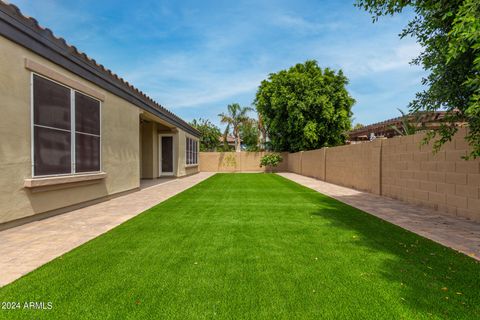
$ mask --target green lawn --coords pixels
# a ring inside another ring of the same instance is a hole
[[[292,319],[480,319],[480,264],[474,260],[274,174],[217,174],[211,178],[130,220],[109,232],[66,254],[0,290],[0,301],[50,301],[54,305],[52,310],[0,310],[0,317],[12,319],[20,318],[109,319]]]

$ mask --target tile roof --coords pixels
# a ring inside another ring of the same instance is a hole
[[[40,26],[36,19],[23,15],[19,8],[12,4],[0,0],[0,23],[0,34],[20,44],[52,61],[57,64],[61,61],[61,66],[74,73],[93,82],[106,90],[118,95],[123,90],[121,97],[126,98],[128,95],[128,100],[141,108],[150,112],[192,134],[196,136],[201,135],[198,131],[182,119],[162,106],[144,93],[113,72],[78,50],[75,46],[68,44],[62,37],[56,37],[50,29]],[[64,61],[65,58],[77,65],[75,68]],[[86,70],[91,74],[88,78],[84,75]],[[83,72],[79,72],[78,66],[83,68]]]

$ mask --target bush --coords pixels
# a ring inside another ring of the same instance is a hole
[[[270,154],[268,154],[263,156],[261,159],[260,163],[260,167],[262,167],[264,166],[271,169],[278,166],[278,164],[282,162],[284,160],[283,159],[280,154],[274,153]]]

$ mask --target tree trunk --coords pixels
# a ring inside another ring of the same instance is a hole
[[[237,152],[241,152],[241,146],[239,134],[238,129],[239,128],[234,129],[235,146],[236,153]]]
[[[238,137],[236,137],[236,152],[241,152],[241,147],[240,138]]]

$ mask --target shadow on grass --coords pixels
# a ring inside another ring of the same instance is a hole
[[[352,240],[355,246],[362,246],[368,253],[383,252],[395,257],[391,259],[383,259],[381,267],[382,271],[379,275],[395,285],[401,286],[402,290],[401,302],[420,314],[436,316],[443,318],[455,318],[480,319],[480,263],[475,260],[455,251],[392,224],[334,199],[322,195],[322,202],[323,208],[312,213],[312,215],[321,217],[329,222],[331,227],[355,232],[359,236]]]

